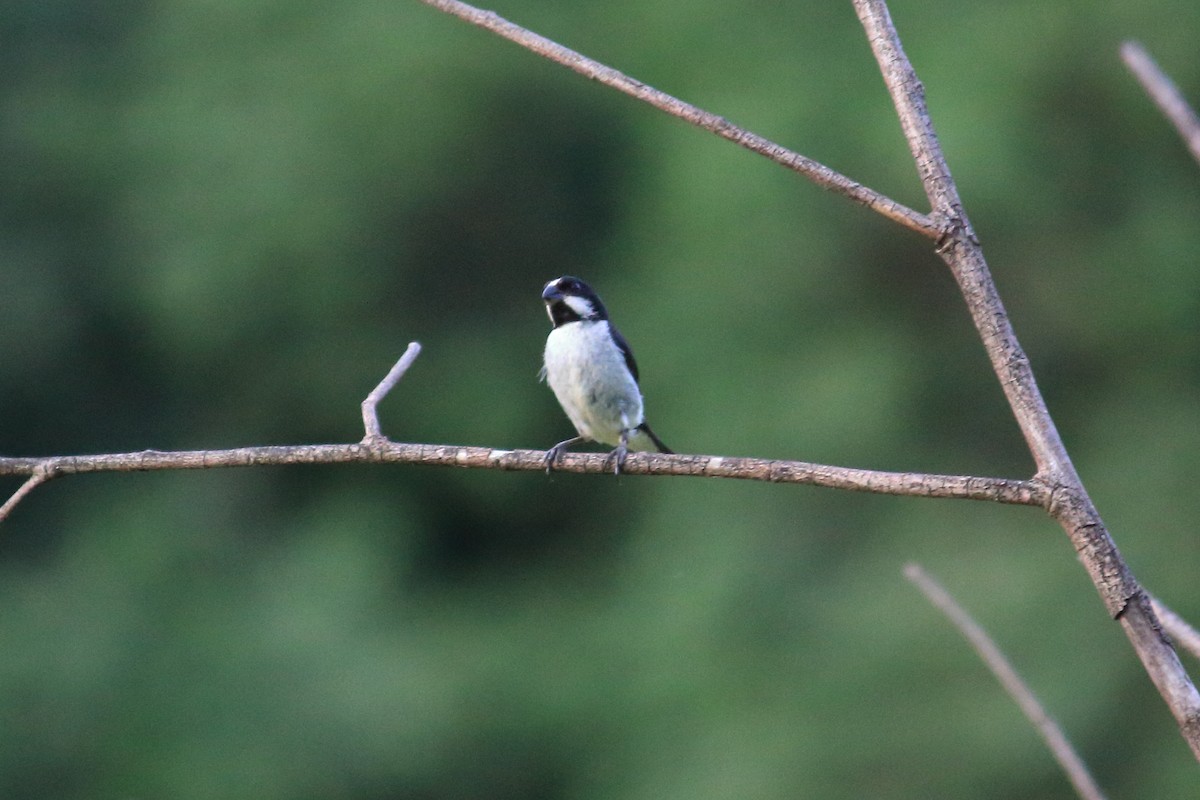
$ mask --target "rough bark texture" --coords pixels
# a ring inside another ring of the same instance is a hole
[[[339,444],[249,447],[224,450],[166,452],[153,450],[128,453],[30,458],[0,458],[0,475],[42,476],[42,480],[70,474],[177,469],[194,469],[303,464],[388,463],[527,471],[544,471],[546,451],[394,442],[383,438],[369,438],[359,443]],[[738,457],[630,452],[621,473],[625,475],[666,475],[740,479],[819,486],[884,494],[979,500],[1021,505],[1044,506],[1048,495],[1038,482],[1000,478],[875,471],[793,461]],[[565,453],[553,471],[600,474],[613,471],[609,453]]]
[[[932,218],[946,226],[937,250],[957,281],[999,381],[1037,465],[1037,479],[1052,488],[1047,510],[1064,528],[1109,612],[1119,620],[1150,677],[1168,705],[1192,751],[1200,759],[1200,697],[1161,628],[1147,598],[1122,558],[1077,474],[1043,400],[1028,359],[1015,336],[941,150],[926,105],[924,91],[902,47],[884,0],[854,0],[854,5],[874,51],[933,210]]]

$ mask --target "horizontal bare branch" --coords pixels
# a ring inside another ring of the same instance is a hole
[[[0,458],[0,475],[30,477],[0,509],[0,521],[39,484],[58,476],[99,472],[205,469],[231,467],[304,464],[399,463],[517,471],[543,471],[546,467],[547,452],[535,450],[510,450],[467,446],[397,443],[382,436],[376,406],[398,383],[421,352],[420,343],[411,342],[403,355],[361,404],[365,436],[360,442],[347,444],[260,446],[220,450],[178,451],[148,450],[128,453],[24,458]],[[653,453],[630,453],[621,471],[632,474],[714,477],[810,485],[883,494],[980,500],[1047,507],[1053,498],[1048,486],[1036,481],[864,470],[785,460]],[[565,453],[556,464],[555,471],[577,473],[601,473],[610,471],[611,453]]]
[[[544,471],[546,451],[393,442],[384,438],[349,444],[244,447],[224,450],[174,451],[148,450],[128,453],[30,458],[0,458],[0,475],[44,475],[52,477],[84,473],[198,469],[276,465],[362,463],[392,463],[519,471]],[[629,454],[621,473],[631,475],[665,475],[725,478],[809,485],[880,494],[978,500],[1043,507],[1049,500],[1049,492],[1039,482],[1013,479],[878,471],[840,467],[787,460],[637,452]],[[598,474],[611,471],[610,453],[565,453],[554,469],[558,472]]]
[[[509,21],[490,11],[482,10],[458,0],[420,0],[428,5],[485,29],[584,76],[643,101],[656,108],[724,138],[800,174],[822,187],[853,200],[894,221],[931,239],[937,239],[945,233],[932,219],[815,161],[734,124],[720,116],[701,109]]]

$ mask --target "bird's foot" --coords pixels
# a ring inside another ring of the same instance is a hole
[[[561,457],[565,449],[561,444],[550,448],[547,452],[544,460],[545,470],[549,475]]]
[[[614,460],[614,474],[619,476],[624,466],[628,453],[627,434],[622,432],[618,446],[611,452],[609,457]]]
[[[551,448],[547,451],[544,461],[546,473],[550,474],[552,470],[557,464],[569,446],[582,440],[582,437],[576,437],[562,441]]]

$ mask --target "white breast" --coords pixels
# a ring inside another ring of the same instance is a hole
[[[547,381],[564,410],[581,436],[604,444],[617,445],[622,431],[632,430],[643,422],[643,407],[641,394],[612,338],[606,321],[579,321],[557,327],[548,336],[544,356]]]

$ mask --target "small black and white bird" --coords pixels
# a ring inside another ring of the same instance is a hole
[[[614,446],[615,472],[619,474],[629,450],[657,450],[664,453],[672,453],[653,432],[644,420],[643,400],[638,384],[638,368],[629,345],[609,320],[607,312],[599,297],[585,282],[569,275],[548,282],[541,295],[554,328],[547,337],[542,374],[577,431],[577,436],[559,443],[548,451],[546,459],[547,472],[551,469],[569,446],[586,440]]]

